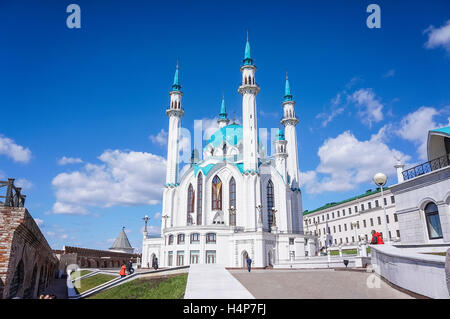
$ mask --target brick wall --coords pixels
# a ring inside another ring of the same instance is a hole
[[[0,298],[10,298],[14,297],[29,298],[34,298],[47,287],[54,275],[57,268],[58,261],[52,251],[51,248],[32,217],[28,212],[26,208],[8,207],[0,206]]]

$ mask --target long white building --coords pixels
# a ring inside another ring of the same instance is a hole
[[[166,112],[169,122],[166,185],[163,194],[161,238],[150,238],[144,231],[142,263],[144,267],[152,265],[152,261],[157,257],[160,266],[167,267],[201,263],[219,263],[229,267],[244,267],[248,255],[256,267],[269,266],[280,262],[298,259],[305,256],[305,238],[303,234],[302,201],[299,185],[296,126],[298,121],[295,111],[295,105],[287,77],[284,98],[281,104],[283,115],[281,121],[284,131],[280,129],[274,144],[275,153],[268,157],[258,137],[256,96],[260,90],[255,78],[256,68],[250,53],[250,45],[247,39],[243,64],[240,68],[242,79],[237,91],[242,95],[242,125],[229,122],[223,99],[218,122],[220,129],[213,134],[201,152],[203,160],[193,157],[191,166],[180,178],[179,173],[179,141],[181,121],[185,111],[182,105],[182,94],[177,67],[170,95],[170,104]]]

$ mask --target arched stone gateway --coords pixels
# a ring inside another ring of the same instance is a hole
[[[35,289],[37,276],[37,272],[38,268],[36,264],[33,269],[31,280],[29,287],[24,291],[24,298],[26,298],[28,299],[33,297],[33,294]]]
[[[12,298],[18,296],[23,286],[24,274],[24,264],[22,260],[20,260],[15,270],[14,275],[12,281],[10,285],[9,297]]]
[[[248,254],[246,250],[244,250],[241,254],[241,267],[243,268],[247,268],[247,262]]]

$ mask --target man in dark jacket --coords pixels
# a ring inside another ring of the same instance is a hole
[[[246,262],[247,260],[248,272],[252,271],[251,270],[251,265],[252,261],[248,255]]]
[[[135,273],[134,272],[134,270],[132,266],[132,260],[130,259],[127,264],[127,270],[129,274]]]

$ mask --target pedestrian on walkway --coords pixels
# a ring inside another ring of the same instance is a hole
[[[372,237],[371,244],[375,245],[376,244],[384,244],[384,242],[382,238],[382,235],[374,230],[371,231]]]
[[[125,277],[126,275],[126,266],[124,263],[121,267],[120,274],[121,278]]]
[[[155,256],[154,263],[154,270],[157,270],[158,268],[158,260]]]
[[[247,260],[248,272],[252,271],[251,270],[251,265],[252,261],[249,256],[247,256],[247,259],[246,262]]]
[[[131,257],[127,264],[127,267],[126,267],[129,274],[132,275],[130,274],[134,273],[134,270],[132,266],[133,266],[132,264],[132,260]]]

